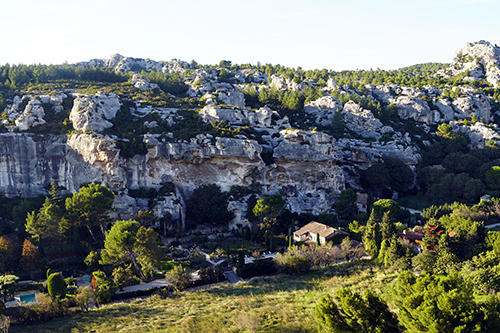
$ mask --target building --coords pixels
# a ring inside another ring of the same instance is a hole
[[[320,244],[324,244],[329,241],[333,241],[335,243],[340,243],[343,238],[349,235],[348,233],[338,229],[313,221],[298,230],[293,233],[294,242],[303,242],[310,245],[314,245],[317,241],[316,237],[319,235],[319,240]]]
[[[368,194],[364,193],[357,193],[357,198],[355,202],[358,208],[358,212],[361,213],[367,213],[368,207]]]

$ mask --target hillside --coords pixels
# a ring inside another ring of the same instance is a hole
[[[131,216],[144,206],[139,199],[130,196],[129,189],[158,189],[166,183],[174,183],[177,192],[154,207],[158,217],[167,212],[177,219],[194,189],[204,184],[218,184],[224,192],[234,188],[249,188],[253,181],[262,184],[260,195],[282,194],[290,211],[296,213],[333,213],[332,206],[343,189],[350,187],[357,191],[389,196],[405,196],[409,190],[416,194],[417,188],[411,180],[399,186],[389,181],[366,181],[363,172],[391,156],[413,169],[442,162],[449,149],[465,154],[472,148],[496,147],[499,136],[497,126],[500,93],[498,72],[499,48],[487,42],[468,43],[449,64],[423,64],[392,71],[358,71],[334,72],[327,70],[306,71],[274,65],[235,65],[225,59],[217,65],[203,65],[174,60],[168,62],[130,58],[115,54],[108,60],[96,59],[71,65],[4,65],[0,69],[2,121],[1,148],[3,176],[0,180],[0,190],[8,197],[45,195],[47,186],[53,181],[69,192],[75,192],[83,182],[99,182],[117,193],[116,208],[123,217]],[[244,223],[245,196],[229,208],[238,214],[233,224]],[[444,124],[449,132],[444,140],[437,127]],[[479,192],[470,198],[470,204],[483,194]],[[470,175],[484,183],[481,175]]]
[[[362,331],[356,321],[334,322],[328,319],[358,316],[383,331],[452,332],[457,328],[490,331],[500,324],[500,235],[500,216],[500,48],[486,41],[467,43],[448,64],[425,63],[390,71],[353,71],[307,70],[268,64],[233,64],[229,59],[212,66],[178,60],[164,61],[132,58],[119,55],[72,64],[54,65],[4,65],[0,67],[0,273],[0,293],[5,301],[12,301],[15,289],[49,291],[35,305],[0,307],[0,326],[12,317],[13,330],[23,331],[48,319],[55,319],[34,329],[41,331],[142,331],[313,332],[319,323],[341,327],[340,331]],[[86,312],[91,291],[78,290],[72,275],[91,280],[95,300],[102,304],[124,298],[119,289],[157,278],[166,279],[169,286],[151,298]],[[241,277],[281,273],[276,276],[197,292],[175,292],[189,286],[225,280],[223,265],[236,266]],[[40,283],[17,285],[19,280],[46,280],[59,282],[59,289]],[[78,304],[82,311],[67,315]],[[355,261],[336,265],[340,259]],[[353,316],[347,308],[358,307]]]

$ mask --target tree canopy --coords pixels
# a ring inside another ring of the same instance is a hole
[[[101,226],[101,230],[104,235],[104,231],[102,227],[103,223],[111,221],[108,215],[112,210],[112,206],[114,199],[114,193],[104,186],[91,183],[83,187],[71,197],[67,198],[65,204],[68,215],[68,219],[70,226],[82,226],[87,227],[94,240],[96,240],[91,228],[93,226]]]
[[[163,252],[159,243],[159,236],[154,230],[141,226],[139,222],[131,220],[121,220],[115,222],[111,229],[105,234],[104,248],[101,253],[101,264],[111,264],[116,265],[132,263],[141,278],[146,281],[146,274],[151,275],[153,269],[157,267],[160,261],[163,257]]]
[[[227,225],[228,222],[234,218],[234,214],[227,209],[227,194],[221,191],[220,185],[212,184],[203,185],[195,189],[187,205],[188,210],[190,211],[194,219],[199,223],[207,223],[215,225]]]
[[[354,293],[347,289],[341,289],[336,292],[335,298],[336,303],[330,295],[325,295],[316,306],[314,312],[316,320],[322,329],[326,332],[358,332],[373,333],[377,332],[394,333],[402,331],[396,315],[390,311],[386,303],[377,295],[367,290],[363,298],[359,293]]]

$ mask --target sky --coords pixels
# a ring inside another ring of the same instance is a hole
[[[434,62],[449,63],[465,43],[483,40],[500,45],[500,0],[459,0],[455,1],[429,0],[290,0],[286,1],[278,0],[157,0],[87,0],[83,1],[37,0],[4,1],[0,8],[2,15],[0,22],[0,64],[53,64],[72,63],[94,59],[108,59],[112,54],[163,61],[174,59],[189,61],[194,60],[201,64],[216,64],[223,60],[230,60],[234,64],[280,64],[292,68],[341,70],[378,69],[390,70],[421,63]]]

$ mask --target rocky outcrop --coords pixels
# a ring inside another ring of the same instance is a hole
[[[439,111],[443,116],[445,121],[449,121],[454,119],[455,117],[455,113],[450,100],[446,99],[438,99],[438,100],[434,102],[435,107],[437,107]]]
[[[200,115],[205,122],[216,121],[226,121],[233,125],[247,125],[255,127],[271,127],[272,114],[278,114],[267,107],[263,107],[255,111],[243,109],[238,109],[210,106],[206,106],[201,110]]]
[[[144,78],[141,74],[133,74],[131,80],[134,87],[138,89],[150,91],[154,89],[158,88],[158,84],[150,83],[148,79]]]
[[[331,123],[333,119],[334,113],[337,111],[341,111],[343,107],[342,103],[338,100],[331,96],[324,96],[314,101],[310,102],[304,106],[304,111],[311,116],[315,117],[315,123],[320,125],[325,126]]]
[[[418,153],[418,148],[408,145],[411,140],[407,134],[406,135],[395,140],[384,143],[378,142],[367,143],[359,140],[347,139],[342,139],[338,140],[339,152],[339,156],[340,160],[359,167],[365,169],[385,157],[393,157],[399,159],[409,166],[412,167],[416,166],[421,157]],[[395,136],[398,136],[396,132]]]
[[[239,92],[234,91],[230,91],[226,93],[219,93],[218,98],[220,102],[222,102],[227,105],[230,105],[242,108],[246,107],[245,106],[245,101],[244,94]]]
[[[105,61],[105,66],[119,72],[126,72],[131,71],[140,72],[141,70],[150,71],[152,70],[161,71],[163,66],[160,62],[154,61],[150,59],[146,59],[127,57],[122,56],[119,54],[114,54],[109,59]]]
[[[289,78],[285,78],[275,74],[271,75],[271,81],[270,86],[273,86],[279,90],[287,90],[298,91],[302,90],[306,87],[306,83],[304,82],[295,82]]]
[[[490,111],[491,107],[488,99],[485,95],[481,94],[466,94],[468,95],[463,95],[455,99],[452,103],[455,110],[455,117],[460,119],[465,118],[471,118],[473,113],[478,120],[488,123],[490,122]]]
[[[366,138],[371,138],[372,137],[378,139],[384,134],[394,132],[392,128],[388,126],[384,126],[379,119],[375,118],[373,114],[370,110],[363,109],[360,105],[357,104],[352,101],[350,101],[345,104],[342,112],[344,116],[345,123],[347,128],[362,136]]]
[[[431,110],[426,101],[405,96],[399,96],[394,102],[398,110],[398,116],[403,119],[412,119],[416,121],[423,122],[428,123],[426,124],[439,122],[440,118],[440,113],[435,110]]]
[[[492,125],[486,125],[480,122],[473,123],[475,124],[465,126],[460,122],[453,121],[449,123],[455,131],[459,130],[465,133],[470,139],[470,146],[473,148],[484,148],[487,141],[492,141],[500,143],[500,136],[498,133],[498,127],[496,124]]]
[[[474,80],[480,80],[484,78],[495,87],[500,87],[500,47],[497,46],[485,41],[477,41],[479,42],[466,43],[464,47],[456,54],[448,69],[445,71],[441,71],[440,74],[444,76],[454,76],[467,71],[469,76],[464,79],[471,81]]]
[[[117,95],[113,94],[106,95],[106,94],[99,93],[96,95],[77,95],[72,108],[69,119],[72,121],[74,129],[83,131],[90,130],[100,131],[113,126],[108,120],[113,119],[121,106],[121,103]]]
[[[43,117],[45,116],[45,112],[40,101],[35,99],[36,100],[30,100],[21,114],[17,118],[15,121],[15,124],[18,130],[24,131],[30,128],[30,127],[40,125],[45,123]]]

